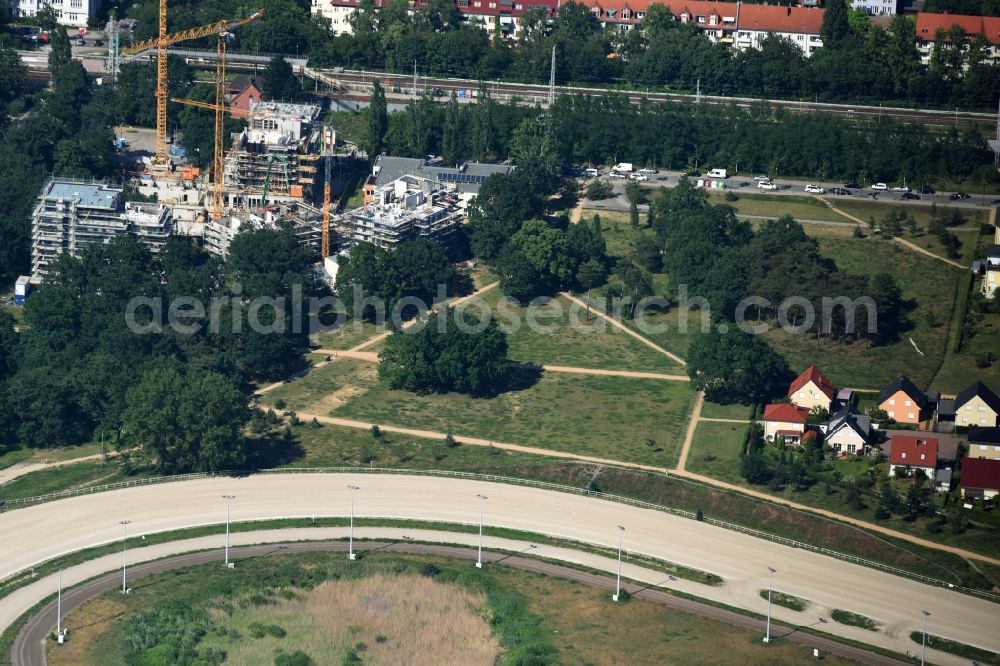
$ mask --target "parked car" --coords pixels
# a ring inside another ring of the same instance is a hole
[[[950,195],[950,200],[962,200],[970,198],[969,194],[962,192],[956,192]]]
[[[805,192],[812,194],[825,194],[825,188],[813,184],[805,185]]]
[[[770,182],[770,177],[766,175],[759,175],[754,177],[754,181],[761,182]]]
[[[858,189],[861,187],[860,186],[856,180],[852,179],[850,180],[849,180],[844,184],[844,188]]]
[[[697,178],[701,176],[702,175],[700,171],[695,170],[686,171],[683,175],[690,178]]]
[[[588,168],[583,171],[586,178],[594,178],[600,175],[600,171],[595,168]]]
[[[658,173],[658,170],[654,168],[643,168],[638,171],[638,173],[645,175],[652,175]]]
[[[81,37],[76,40],[76,44],[79,46],[85,46],[86,44],[86,40]]]
[[[98,39],[93,42],[94,47],[100,47],[104,46],[104,44],[103,40]]]
[[[884,191],[888,190],[888,186],[884,183],[879,182],[872,185],[870,189],[877,191]]]
[[[909,187],[907,186],[898,186],[891,188],[892,193],[893,192],[903,193],[907,193],[911,191]]]
[[[743,181],[738,183],[738,187],[742,188],[743,187],[747,187],[751,185],[752,184],[748,181]]]
[[[648,181],[649,177],[642,173],[635,173],[630,176],[630,179],[636,181]]]
[[[932,195],[936,193],[935,189],[929,185],[926,184],[921,187],[919,191],[921,194]]]
[[[757,183],[757,187],[761,190],[774,191],[779,189],[775,183],[768,181],[762,181]]]
[[[834,195],[847,196],[851,196],[854,194],[849,189],[843,188],[834,188],[829,191]]]
[[[904,192],[901,198],[904,200],[921,200],[921,195],[911,192]]]

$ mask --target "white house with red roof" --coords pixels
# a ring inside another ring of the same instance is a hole
[[[923,65],[929,64],[937,36],[940,30],[943,45],[948,48],[956,47],[951,42],[950,33],[954,25],[964,29],[966,42],[960,48],[967,49],[970,42],[978,35],[982,35],[989,45],[987,51],[989,59],[995,63],[1000,57],[1000,17],[991,17],[921,12],[917,14],[916,29],[917,48]]]
[[[787,395],[792,404],[811,410],[817,407],[823,408],[830,413],[835,394],[835,387],[831,380],[827,377],[814,365],[810,365],[807,369],[794,380],[790,384]]]
[[[890,466],[889,476],[896,476],[899,467],[923,470],[928,479],[934,479],[938,460],[938,439],[934,438],[899,435],[894,435],[891,439],[891,450],[889,458]]]
[[[799,444],[806,430],[809,413],[809,409],[786,403],[775,403],[766,405],[763,420],[765,440],[772,442],[779,436],[783,437],[786,443],[793,444]]]
[[[991,499],[1000,495],[1000,460],[983,458],[966,458],[962,461],[960,486],[963,498],[970,499]]]

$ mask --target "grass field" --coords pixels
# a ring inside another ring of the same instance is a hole
[[[386,330],[386,326],[378,326],[370,322],[352,319],[348,319],[333,330],[317,334],[316,339],[322,348],[344,350],[350,349],[371,337]]]
[[[723,405],[706,400],[703,404],[701,416],[707,418],[746,419],[750,419],[750,406],[738,404],[728,405]]]
[[[1000,314],[986,314],[976,326],[974,336],[963,339],[963,350],[959,353],[949,352],[932,388],[946,394],[956,394],[965,388],[975,379],[980,379],[995,389],[1000,391],[1000,361],[995,361],[989,368],[977,368],[975,362],[977,356],[986,352],[990,352],[1000,357]]]
[[[86,487],[117,482],[139,477],[144,474],[126,475],[118,464],[110,462],[105,466],[98,461],[90,462],[88,461],[39,471],[24,475],[0,487],[0,499],[11,499],[31,497],[78,487]]]
[[[436,394],[417,396],[408,392],[391,390],[382,382],[330,412],[331,416],[343,416],[373,422],[468,435],[543,448],[655,465],[672,465],[676,460],[693,399],[693,393],[686,382],[552,374],[546,374],[536,383],[520,390],[511,390],[489,399],[479,399],[457,394]]]
[[[734,483],[739,483],[743,480],[740,474],[740,458],[746,427],[738,424],[703,422],[697,425],[686,465],[687,470]]]
[[[28,449],[13,449],[15,450],[8,451],[0,456],[0,470],[2,470],[13,465],[24,461],[32,457],[35,453],[35,451]]]
[[[820,244],[822,254],[834,260],[839,269],[855,274],[868,275],[889,269],[895,277],[910,308],[908,316],[913,328],[903,333],[900,340],[886,346],[866,348],[866,343],[844,344],[806,335],[796,337],[775,329],[767,333],[767,339],[789,362],[793,370],[799,371],[813,363],[819,364],[836,385],[860,388],[880,388],[904,371],[920,386],[927,386],[944,358],[949,319],[951,315],[955,286],[960,270],[890,243],[822,238]],[[928,313],[934,317],[935,327],[928,327]],[[910,342],[911,338],[923,354],[918,353]]]
[[[47,662],[53,666],[112,664],[126,662],[125,618],[136,612],[149,619],[151,609],[190,608],[196,615],[189,624],[208,628],[198,646],[224,646],[232,663],[272,665],[277,651],[303,650],[317,664],[356,663],[480,663],[478,657],[502,645],[504,653],[531,645],[553,657],[529,662],[569,664],[664,663],[712,663],[721,654],[736,664],[785,666],[808,661],[812,648],[780,641],[764,647],[757,632],[692,615],[634,598],[626,604],[615,604],[604,591],[554,577],[497,566],[480,571],[471,568],[470,562],[440,557],[379,553],[367,554],[348,569],[341,554],[313,553],[241,560],[239,578],[212,564],[149,576],[137,581],[129,597],[110,592],[95,598],[64,618],[71,637],[66,646],[47,645]],[[396,643],[426,645],[427,653],[405,661]],[[444,650],[458,643],[469,651],[449,660]],[[850,662],[827,655],[823,661],[839,666]],[[301,577],[298,585],[287,584],[291,574]],[[250,594],[253,588],[265,588],[257,599]],[[455,619],[437,617],[447,610]],[[419,571],[433,574],[433,578],[415,575]]]
[[[313,369],[303,377],[297,378],[266,394],[266,402],[273,405],[282,399],[291,410],[323,414],[345,403],[374,386],[377,382],[376,364],[370,362],[346,358],[339,358],[324,366]]]
[[[735,201],[727,201],[722,193],[711,193],[709,200],[711,204],[724,204],[735,208],[739,216],[764,216],[777,218],[788,214],[797,219],[829,221],[839,222],[846,221],[844,217],[831,210],[823,201],[808,195],[796,196],[777,196],[750,192],[747,188],[730,190],[739,198]]]
[[[832,197],[831,201],[841,210],[867,223],[870,216],[878,220],[882,218],[895,207],[903,210],[913,215],[917,225],[926,229],[930,225],[932,218],[932,207],[931,202],[915,204],[905,203],[898,200],[898,195],[880,195],[880,200],[876,202],[862,198]],[[965,225],[979,218],[985,222],[986,210],[973,210],[943,205],[939,203],[936,207],[938,215],[950,219],[955,209],[962,214]]]
[[[593,314],[588,315],[586,309],[561,296],[546,303],[522,307],[507,301],[499,290],[492,290],[483,296],[483,302],[496,314],[499,302],[503,301],[501,323],[510,322],[508,327],[509,359],[531,363],[606,369],[656,372],[671,374],[683,374],[683,368],[666,356],[654,350]]]

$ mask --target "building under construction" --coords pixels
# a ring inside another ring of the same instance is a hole
[[[443,188],[436,181],[410,176],[405,176],[374,190],[372,202],[350,212],[341,231],[353,242],[368,242],[391,250],[404,241],[422,237],[435,240],[448,249],[453,248],[458,239],[463,216],[458,193]]]
[[[203,244],[208,252],[223,258],[228,256],[231,243],[240,230],[246,228],[256,228],[277,229],[283,224],[290,224],[299,244],[319,255],[321,248],[322,224],[322,210],[303,203],[288,203],[269,206],[267,210],[231,212],[219,220],[210,220],[204,225]],[[336,239],[331,240],[336,245]]]
[[[319,123],[320,107],[316,105],[260,101],[253,104],[249,112],[247,128],[235,138],[233,146],[226,155],[223,176],[227,207],[231,209],[252,209],[275,203],[302,202],[312,203],[316,201],[317,185],[322,179],[321,151],[325,141],[332,146],[335,141],[332,128],[325,128]]]
[[[50,179],[44,184],[32,217],[32,276],[40,281],[47,274],[50,264],[62,253],[78,254],[86,244],[105,243],[118,236],[131,234],[155,252],[168,240],[173,231],[171,209],[168,205],[124,201],[123,190],[109,187],[103,184],[61,179]]]

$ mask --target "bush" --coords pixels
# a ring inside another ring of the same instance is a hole
[[[977,368],[983,369],[988,368],[993,364],[995,357],[991,352],[983,352],[985,353],[978,354],[975,359],[975,364]]]
[[[955,353],[961,351],[963,332],[963,323],[965,320],[970,294],[974,276],[971,271],[965,271],[959,279],[957,286],[957,296],[951,323],[952,328],[951,333],[951,351]]]
[[[839,623],[847,625],[860,627],[870,631],[878,631],[878,623],[868,617],[847,611],[836,609],[830,613],[832,619]]]
[[[286,406],[286,402],[282,399],[278,399],[275,403],[275,408],[279,410],[283,410]]]
[[[630,600],[632,596],[626,589],[622,588],[619,592],[618,597],[618,602],[626,602]]]
[[[727,191],[724,197],[725,201],[734,202],[739,200],[739,197],[735,193],[731,191]]]
[[[316,417],[313,417],[312,422],[311,420],[310,426],[315,429],[317,429],[321,427],[321,425]]]
[[[587,185],[586,192],[586,198],[593,200],[599,200],[611,198],[614,194],[613,186],[609,181],[603,180],[594,180]]]
[[[457,447],[459,443],[457,441],[453,436],[450,431],[446,435],[443,444],[448,448],[453,448]]]
[[[277,638],[283,638],[288,634],[282,627],[272,624],[264,626],[264,632],[268,635]]]
[[[696,510],[696,515],[695,517],[697,521],[704,521],[704,515],[701,509]]]
[[[274,660],[275,666],[314,666],[314,662],[310,656],[299,649],[289,653],[282,653],[276,656]]]
[[[381,644],[387,642],[388,638],[383,634],[377,634],[375,638],[376,642]]]
[[[382,437],[382,432],[378,424],[373,424],[371,428],[371,433],[374,438],[378,439]]]

